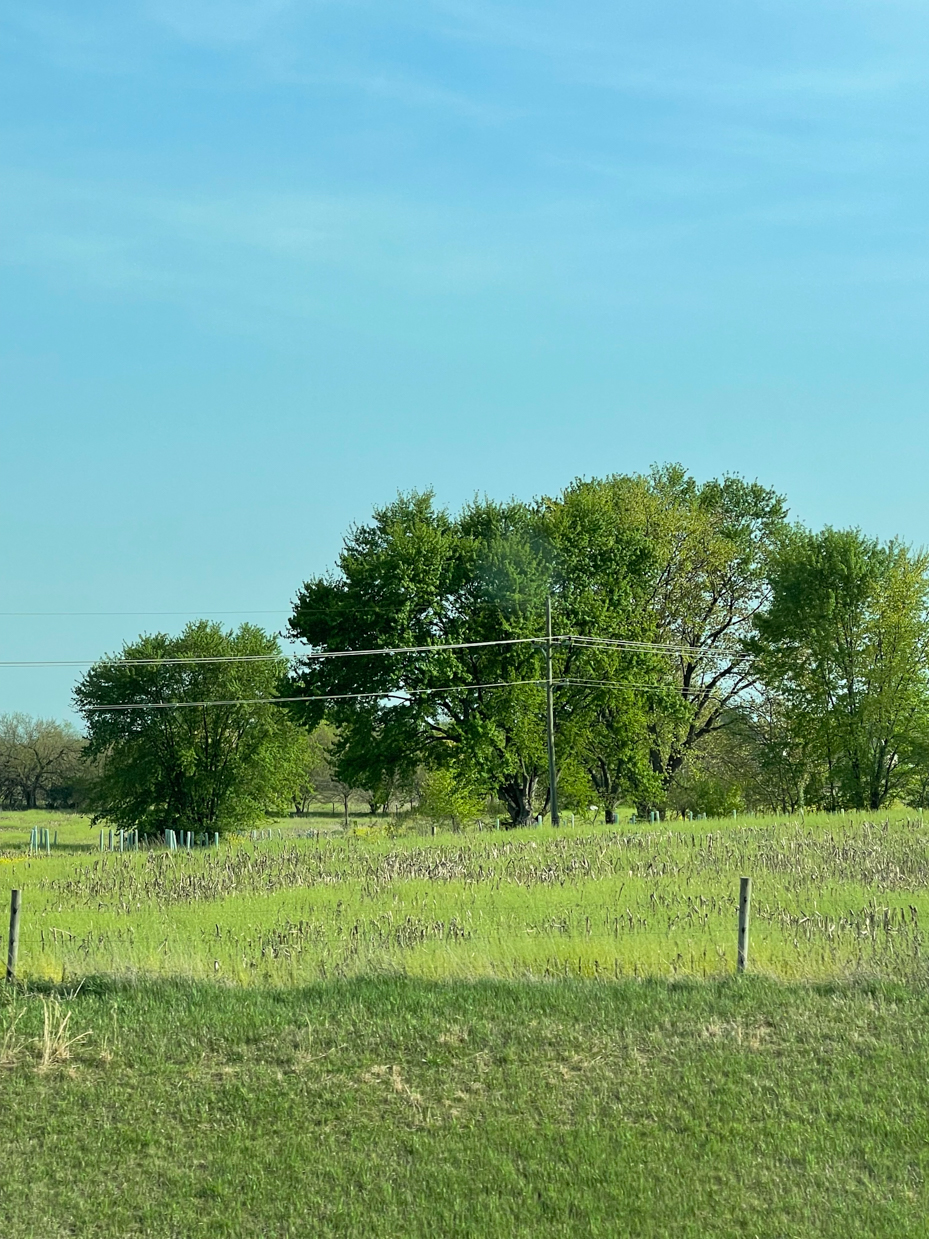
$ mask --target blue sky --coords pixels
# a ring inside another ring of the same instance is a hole
[[[301,2],[297,0],[0,0],[0,445],[0,659],[92,658],[144,630],[177,628],[183,618],[150,612],[267,611],[268,626],[280,624],[299,582],[332,563],[345,528],[403,488],[432,486],[452,506],[479,492],[528,497],[588,476],[679,459],[701,478],[734,470],[782,489],[796,517],[927,542],[927,389],[929,9],[914,0],[630,3]],[[66,715],[73,671],[0,669],[0,709]],[[8,612],[139,612],[133,615],[13,616]]]

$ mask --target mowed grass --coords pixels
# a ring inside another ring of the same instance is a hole
[[[49,819],[60,843],[50,856],[26,857],[29,823],[0,819],[0,872],[4,885],[24,890],[20,972],[24,978],[71,982],[83,976],[216,978],[237,983],[287,986],[378,973],[437,980],[663,977],[721,978],[734,970],[738,881],[744,873],[753,878],[752,970],[786,980],[834,980],[865,976],[920,981],[925,972],[925,931],[929,921],[929,833],[918,816],[895,814],[874,820],[831,817],[611,826],[579,824],[574,829],[379,837],[310,830],[306,822],[275,827],[275,839],[228,841],[216,849],[101,854],[87,820]]]
[[[521,982],[433,983],[392,977],[343,980],[272,990],[186,982],[86,983],[72,998],[50,990],[8,994],[3,1008],[0,1206],[5,1236],[468,1236],[759,1236],[896,1236],[925,1234],[929,1197],[929,1000],[924,992],[887,983],[802,986],[749,978],[724,982]]]

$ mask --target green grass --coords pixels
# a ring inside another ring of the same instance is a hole
[[[4,1236],[443,1236],[656,1236],[842,1237],[924,1235],[929,1199],[929,997],[892,985],[808,987],[761,981],[596,984],[589,982],[440,984],[384,978],[332,981],[301,989],[259,990],[190,983],[90,984],[52,1010],[52,1033],[68,1014],[67,1037],[89,1033],[56,1062],[41,1065],[46,992],[17,995],[3,1010],[8,1066],[0,1077],[3,1099],[1,1200]]]
[[[806,821],[746,820],[613,828],[580,824],[574,829],[383,837],[330,834],[309,838],[305,822],[281,826],[284,837],[187,852],[100,853],[86,821],[59,821],[59,848],[50,856],[26,857],[27,824],[0,822],[0,840],[9,839],[0,856],[3,884],[24,888],[21,971],[25,978],[67,981],[86,975],[212,978],[259,985],[296,985],[320,979],[386,973],[428,979],[685,976],[703,979],[726,976],[734,969],[736,901],[740,874],[753,876],[752,965],[755,971],[788,980],[826,980],[865,976],[901,980],[922,978],[925,970],[923,926],[929,925],[929,832],[918,818],[897,815],[876,821],[809,817]]]
[[[399,836],[315,834],[315,822],[278,824],[283,838],[231,841],[212,851],[102,855],[86,818],[0,815],[0,888],[24,889],[19,985],[0,989],[0,1210],[4,1236],[494,1236],[897,1236],[929,1233],[929,997],[922,925],[929,924],[929,836],[920,818],[898,813],[881,817],[773,819],[505,832]],[[754,877],[750,976],[733,979],[738,880]],[[49,856],[26,855],[30,827],[59,829],[59,848]]]

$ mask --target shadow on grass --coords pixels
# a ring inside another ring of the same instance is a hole
[[[904,983],[862,973],[839,979],[794,982],[758,974],[707,979],[687,978],[595,979],[591,978],[427,980],[386,971],[365,976],[332,977],[297,986],[239,985],[224,979],[196,980],[185,978],[92,974],[59,982],[34,978],[4,985],[5,995],[54,997],[60,1000],[106,1000],[144,996],[149,1000],[160,996],[169,1003],[268,1004],[289,1008],[310,1005],[359,1002],[378,1007],[425,1008],[462,1005],[501,1011],[551,1012],[588,1008],[591,1012],[661,1010],[712,1007],[740,1007],[821,1000],[879,998],[884,1001],[929,1002],[929,978]]]

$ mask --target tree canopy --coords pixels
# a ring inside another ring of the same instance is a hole
[[[515,822],[527,822],[545,766],[542,658],[538,644],[524,639],[540,636],[545,596],[550,583],[550,550],[540,532],[538,514],[526,504],[475,502],[455,518],[435,506],[432,493],[407,495],[375,513],[372,523],[352,530],[340,555],[338,575],[310,580],[299,593],[289,631],[317,653],[338,650],[359,651],[353,658],[304,658],[292,683],[294,693],[338,698],[328,703],[312,700],[293,708],[302,721],[314,726],[326,713],[338,728],[336,756],[339,777],[348,785],[370,787],[414,770],[419,764],[455,770],[468,784],[477,780],[502,796]],[[423,646],[420,652],[366,654],[361,651],[406,649]]]
[[[206,620],[189,624],[178,637],[154,634],[125,645],[117,658],[103,659],[92,667],[74,689],[75,704],[86,722],[88,735],[87,756],[100,762],[93,803],[97,817],[149,833],[171,830],[225,831],[249,825],[258,814],[288,811],[305,775],[306,740],[280,708],[267,700],[276,695],[288,667],[277,640],[249,623],[232,632]]]
[[[800,759],[801,804],[810,792],[831,807],[878,808],[909,789],[914,777],[914,761],[923,750],[929,713],[929,618],[927,612],[929,558],[894,541],[882,544],[857,530],[826,529],[818,534],[796,528],[771,566],[771,606],[755,620],[757,634],[751,645],[761,678],[780,702],[781,732],[774,732],[774,743],[789,745]]]
[[[767,567],[785,529],[786,507],[776,492],[732,476],[700,484],[674,464],[643,475],[621,475],[576,483],[547,505],[558,530],[559,588],[572,631],[642,643],[639,649],[599,650],[594,672],[608,686],[590,692],[586,709],[576,713],[578,754],[608,812],[620,797],[630,798],[644,808],[666,804],[671,783],[692,752],[731,717],[730,707],[749,692],[757,679],[742,647],[768,597]]]
[[[678,465],[576,481],[557,494],[527,501],[478,498],[452,513],[429,491],[402,494],[348,532],[333,571],[307,579],[296,597],[288,628],[302,652],[289,661],[275,639],[248,624],[233,632],[205,622],[189,625],[179,637],[146,636],[90,669],[74,696],[89,728],[84,760],[93,764],[97,814],[146,829],[230,829],[269,809],[305,811],[314,796],[339,800],[347,824],[350,799],[364,798],[374,812],[417,801],[434,816],[458,822],[476,804],[523,826],[550,804],[546,735],[546,602],[551,601],[556,773],[565,807],[595,803],[614,821],[619,807],[714,813],[741,806],[878,808],[894,799],[929,801],[929,557],[898,542],[881,543],[855,530],[810,531],[788,523],[784,500],[770,488],[732,476],[699,482]],[[39,796],[21,781],[15,794],[25,804]]]
[[[577,483],[558,496],[530,503],[475,500],[455,516],[436,506],[431,491],[401,496],[347,536],[335,573],[308,581],[298,595],[289,632],[310,647],[292,683],[293,692],[313,698],[294,712],[311,726],[326,714],[339,729],[336,756],[340,777],[355,785],[371,786],[418,765],[454,769],[468,786],[483,786],[503,800],[513,824],[523,824],[547,802],[543,649],[545,599],[551,596],[555,627],[556,723],[560,766],[576,785],[580,778],[611,812],[623,796],[644,804],[659,803],[690,749],[718,725],[723,709],[753,681],[737,645],[765,596],[764,564],[783,522],[783,502],[769,490],[731,478],[699,486],[679,467]],[[318,654],[357,650],[356,657],[325,659]]]
[[[0,715],[0,802],[4,807],[30,809],[41,806],[68,807],[79,797],[78,788],[82,768],[80,758],[85,743],[71,724],[48,719],[33,718],[21,713]]]

